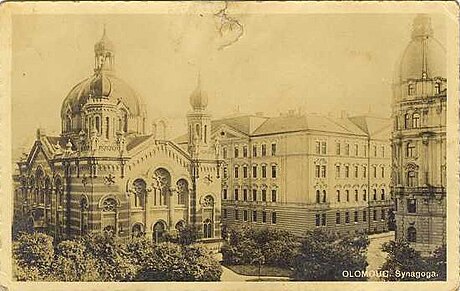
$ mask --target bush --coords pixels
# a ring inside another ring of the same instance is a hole
[[[343,280],[342,271],[347,270],[365,270],[367,266],[366,255],[366,251],[369,241],[364,234],[357,237],[342,237],[319,230],[309,231],[302,242],[299,254],[295,260],[293,276],[295,280],[322,281],[332,280],[337,281]],[[346,280],[365,280],[365,278],[346,278]]]
[[[17,240],[21,234],[31,234],[35,232],[33,223],[33,219],[30,215],[29,217],[16,216],[13,218],[12,227],[12,234],[13,240]]]

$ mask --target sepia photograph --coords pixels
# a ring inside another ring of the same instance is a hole
[[[9,64],[9,69],[1,73],[8,81],[2,84],[2,131],[6,133],[2,144],[2,259],[2,287],[17,291],[39,281],[45,290],[72,289],[64,282],[171,282],[163,289],[174,289],[173,282],[225,282],[222,290],[245,290],[253,287],[246,282],[259,282],[256,288],[275,290],[341,287],[329,283],[352,282],[361,288],[391,288],[407,288],[451,290],[458,282],[458,8],[454,2],[373,5],[369,3],[219,2],[102,3],[49,6],[2,4],[0,21],[8,21],[8,40],[1,48],[2,65]],[[108,288],[87,283],[87,289]],[[404,280],[418,285],[401,285]],[[138,285],[146,290],[155,285]]]

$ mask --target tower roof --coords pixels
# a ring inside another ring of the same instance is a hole
[[[201,85],[201,78],[199,75],[197,85],[190,97],[190,103],[192,107],[195,111],[201,111],[205,110],[208,104],[208,97],[206,93],[202,90]]]
[[[106,27],[104,24],[103,34],[100,40],[95,44],[94,49],[95,53],[108,51],[113,52],[114,50],[114,46],[112,42],[108,39],[106,31]]]

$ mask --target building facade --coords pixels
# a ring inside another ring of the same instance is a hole
[[[444,49],[434,36],[429,16],[420,15],[415,18],[412,31],[412,38],[405,51],[401,60],[394,87],[393,121],[394,125],[392,140],[393,152],[394,186],[393,190],[396,200],[396,239],[405,238],[417,249],[425,253],[446,242],[446,107],[447,103],[446,54]]]
[[[371,233],[387,231],[393,212],[393,203],[390,195],[391,153],[390,148],[391,120],[366,116],[333,118],[329,116],[305,115],[290,112],[278,117],[266,117],[258,115],[243,115],[212,121],[213,137],[219,140],[221,158],[225,161],[222,177],[222,220],[224,224],[231,225],[250,224],[261,227],[266,226],[290,231],[297,235],[304,235],[308,229],[322,228],[339,233],[367,232]]]
[[[189,99],[193,109],[187,116],[190,129],[187,144],[182,146],[165,139],[159,124],[152,131],[148,123],[148,117],[140,97],[124,82],[115,75],[114,47],[104,32],[103,38],[95,44],[95,65],[93,74],[72,88],[63,102],[61,111],[62,131],[61,136],[49,136],[42,129],[37,130],[36,140],[30,151],[18,163],[18,170],[14,176],[15,190],[15,215],[31,218],[35,227],[46,231],[58,238],[67,238],[95,232],[105,232],[125,238],[141,235],[146,235],[156,241],[162,241],[164,232],[173,232],[189,224],[196,225],[202,240],[211,242],[220,238],[220,203],[221,184],[216,149],[209,137],[212,129],[209,115],[206,110],[207,98],[199,86]]]

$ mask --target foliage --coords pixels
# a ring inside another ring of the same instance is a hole
[[[28,280],[44,280],[49,273],[53,261],[54,251],[53,244],[53,239],[52,237],[42,233],[37,233],[29,234],[23,233],[18,236],[17,241],[14,242],[13,247],[13,256],[14,256],[17,273],[17,279],[21,281]]]
[[[28,217],[16,216],[13,218],[12,227],[12,236],[14,240],[18,239],[18,237],[22,234],[27,233],[25,234],[30,234],[34,233],[34,228],[33,221],[32,217]]]
[[[366,235],[361,234],[357,237],[351,237],[349,236],[341,237],[334,234],[319,230],[309,231],[301,243],[300,252],[294,261],[294,269],[293,276],[295,280],[321,281],[332,280],[340,281],[345,279],[342,275],[342,271],[347,270],[365,270],[367,266],[366,256],[366,252],[369,241]],[[347,280],[363,280],[363,278],[347,278]]]
[[[182,245],[190,245],[194,243],[198,240],[198,231],[195,225],[186,225],[185,227],[179,230],[172,233],[168,233],[164,234],[164,239],[168,242],[176,243]]]
[[[420,253],[411,247],[410,243],[405,240],[399,240],[397,241],[389,241],[382,246],[382,250],[388,254],[387,258],[380,270],[388,272],[389,276],[384,280],[389,281],[404,281],[437,280],[446,280],[446,260],[447,262],[446,246],[444,245],[436,249],[430,256],[422,257]],[[417,276],[415,272],[436,272],[439,276],[421,277]],[[415,276],[401,276],[402,273],[409,274],[415,274]]]

